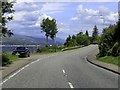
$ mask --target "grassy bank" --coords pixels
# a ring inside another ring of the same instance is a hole
[[[81,46],[76,46],[72,47],[67,47],[62,49],[62,51],[64,51],[76,49],[83,47]]]
[[[50,54],[64,51],[69,50],[78,49],[76,48],[81,48],[82,46],[66,47],[63,46],[59,47],[55,48],[57,49],[48,47],[46,48],[40,48],[35,52],[30,54]],[[4,66],[8,64],[10,64],[15,61],[19,60],[19,57],[15,55],[12,55],[12,54],[8,52],[4,52],[3,54],[2,52],[2,66]]]
[[[120,56],[115,57],[111,56],[105,56],[103,57],[97,57],[97,60],[107,63],[113,64],[119,66],[120,66],[120,62],[119,59],[120,61]]]
[[[3,53],[2,54],[2,66],[9,64],[10,64],[15,61],[19,59],[18,56],[14,55],[10,54],[12,53],[5,52]]]

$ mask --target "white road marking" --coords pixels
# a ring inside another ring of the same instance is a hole
[[[3,84],[16,75],[27,67],[36,62],[40,61],[41,59],[45,59],[46,57],[45,58],[37,59],[37,60],[30,63],[26,65],[11,75],[3,81],[0,83],[0,86]],[[47,57],[48,58],[51,56]]]
[[[39,60],[44,59],[51,57],[56,56],[56,54],[53,54],[53,55],[41,58],[41,59],[38,59],[26,65],[17,71],[7,78],[0,83],[0,86],[6,82],[17,74],[21,71],[25,69],[27,67],[36,62],[41,61]]]
[[[70,87],[70,88],[74,88],[72,84],[73,83],[68,82],[68,83]]]
[[[64,69],[62,70],[64,74],[66,73]]]

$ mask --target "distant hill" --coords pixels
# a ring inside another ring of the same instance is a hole
[[[3,37],[2,40],[2,44],[5,45],[34,45],[38,44],[45,45],[46,41],[46,39],[41,37],[40,38],[38,37],[29,36],[17,35],[16,34],[11,37]],[[64,42],[64,40],[59,38],[57,38],[56,41],[57,44],[63,44]],[[54,43],[53,40],[50,39],[48,40],[49,44],[53,44]]]

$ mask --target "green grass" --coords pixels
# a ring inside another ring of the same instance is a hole
[[[81,48],[83,46],[73,46],[75,47],[71,47],[63,48],[62,51],[71,50]]]
[[[56,50],[53,48],[40,48],[37,50],[38,51],[33,54],[49,54],[59,52],[61,52],[61,49],[57,48]]]
[[[2,54],[2,64],[3,66],[9,64],[10,64],[15,61],[19,59],[18,56],[14,55],[10,54],[12,53],[5,52],[3,53]]]
[[[55,52],[55,48],[40,48],[37,50],[38,51],[32,54],[48,54],[55,53],[63,51],[71,50],[83,47],[81,46],[75,46],[71,47],[58,47]]]
[[[107,63],[113,64],[119,66],[120,66],[120,56],[115,57],[111,56],[106,56],[102,57],[97,57],[97,60]]]

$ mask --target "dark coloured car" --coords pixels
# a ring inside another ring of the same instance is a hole
[[[24,47],[17,47],[12,53],[13,55],[17,55],[21,57],[30,57],[30,52],[28,48]]]

